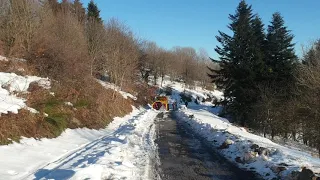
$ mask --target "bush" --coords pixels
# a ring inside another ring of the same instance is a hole
[[[181,100],[184,102],[192,102],[192,98],[191,95],[184,93],[180,93]]]
[[[164,91],[167,96],[171,96],[172,94],[172,87],[169,87],[169,86],[165,88]]]

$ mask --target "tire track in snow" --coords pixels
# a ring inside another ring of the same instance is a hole
[[[35,176],[35,179],[66,179],[73,178],[77,179],[79,174],[82,175],[80,171],[97,166],[94,168],[100,172],[95,172],[96,174],[100,174],[100,179],[113,178],[117,178],[119,175],[118,167],[124,171],[130,171],[132,168],[136,170],[128,174],[119,172],[124,176],[130,176],[134,178],[143,176],[145,178],[152,176],[150,168],[152,163],[151,158],[155,157],[154,152],[156,152],[153,140],[155,135],[154,120],[157,114],[157,113],[152,110],[145,110],[124,123],[117,129],[113,132],[79,148],[71,153],[53,162],[52,162],[41,168],[36,172],[24,179],[33,178],[30,176]],[[97,175],[88,175],[86,171],[84,176],[92,177],[93,176],[97,177]],[[140,145],[142,149],[138,149]],[[139,153],[134,153],[136,151]]]

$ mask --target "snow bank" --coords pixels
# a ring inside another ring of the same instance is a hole
[[[30,83],[34,82],[38,82],[38,84],[44,88],[49,89],[50,87],[50,82],[48,78],[42,78],[34,76],[21,76],[17,75],[14,73],[8,73],[0,72],[0,116],[2,113],[6,114],[9,112],[16,113],[14,114],[18,113],[18,110],[24,108],[29,109],[31,109],[27,107],[25,103],[25,99],[17,97],[15,94],[18,93],[27,93],[27,89],[29,88]]]
[[[119,127],[119,128],[112,136],[103,138],[101,142],[84,154],[91,156],[95,156],[95,154],[104,153],[95,163],[85,162],[76,167],[64,166],[61,168],[74,169],[75,173],[70,179],[128,179],[133,180],[148,179],[152,179],[153,161],[156,156],[157,150],[154,141],[156,137],[155,134],[155,127],[153,119],[156,117],[157,113],[151,110],[149,110],[131,119],[125,124]]]
[[[220,112],[221,107],[213,108],[212,102],[201,102],[201,99],[205,99],[211,96],[221,99],[223,98],[223,93],[218,91],[208,91],[198,87],[191,89],[185,88],[183,84],[178,82],[173,82],[167,79],[166,78],[165,84],[173,89],[173,93],[171,98],[177,101],[180,109],[177,113],[180,120],[184,122],[189,128],[201,137],[203,137],[207,142],[210,145],[230,161],[240,167],[251,171],[254,170],[265,179],[279,178],[282,179],[287,178],[292,175],[292,171],[301,171],[302,167],[306,167],[314,172],[320,173],[320,159],[311,156],[310,154],[295,148],[285,147],[275,143],[268,139],[248,132],[244,128],[235,126],[226,119],[215,115]],[[185,107],[184,102],[179,101],[181,100],[180,93],[184,92],[192,97],[192,102],[188,102],[188,107]],[[199,104],[193,102],[196,98],[200,99]]]
[[[128,99],[128,97],[134,100],[138,100],[136,99],[138,98],[133,95],[129,93],[122,91],[120,87],[119,87],[114,84],[106,82],[99,80],[98,81],[99,83],[106,88],[111,89],[112,89],[118,92],[126,99]]]
[[[320,172],[320,159],[312,157],[310,154],[284,147],[272,142],[271,140],[247,132],[244,128],[234,126],[225,119],[217,116],[205,110],[199,110],[185,109],[178,112],[179,118],[183,121],[197,134],[206,139],[208,143],[216,148],[220,149],[219,152],[226,157],[229,161],[233,162],[242,168],[255,171],[265,179],[271,179],[278,176],[284,178],[290,175],[292,171],[300,171],[303,166],[316,172]],[[253,146],[265,148],[267,152],[267,155],[254,152]],[[223,147],[226,143],[228,147]]]

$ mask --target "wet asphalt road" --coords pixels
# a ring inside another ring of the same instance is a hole
[[[220,156],[202,142],[180,123],[174,120],[174,111],[169,113],[160,113],[157,118],[157,126],[158,136],[155,143],[158,143],[160,163],[156,168],[158,174],[162,180],[234,180],[247,180],[258,179],[253,173],[244,171],[227,162],[224,158]]]

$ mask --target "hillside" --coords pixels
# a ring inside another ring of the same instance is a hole
[[[25,59],[6,58],[1,55],[1,67],[7,70],[4,72],[0,72],[0,84],[1,86],[0,93],[1,100],[0,105],[0,119],[2,122],[0,130],[0,140],[1,144],[13,143],[11,141],[19,141],[20,137],[49,138],[57,137],[67,128],[73,128],[85,127],[98,129],[103,128],[116,116],[123,116],[132,111],[133,99],[132,94],[128,100],[127,95],[122,95],[112,89],[103,87],[97,80],[92,78],[91,85],[95,88],[91,90],[87,88],[76,89],[71,86],[62,87],[59,82],[51,79],[38,77],[31,73],[30,67]],[[96,94],[90,96],[90,93]]]

